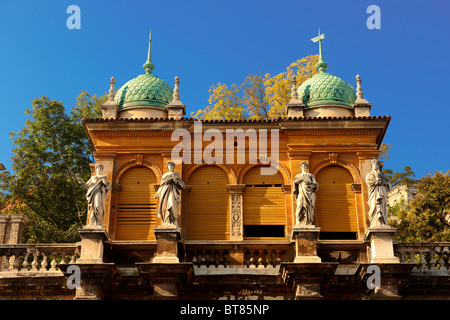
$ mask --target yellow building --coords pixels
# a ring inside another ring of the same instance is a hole
[[[30,277],[39,288],[59,267],[65,274],[55,273],[53,287],[42,295],[70,299],[329,299],[339,298],[350,299],[427,297],[431,295],[448,295],[448,243],[423,249],[422,244],[397,244],[392,241],[393,229],[388,227],[374,229],[369,226],[368,188],[365,181],[373,160],[378,158],[380,146],[390,121],[390,116],[372,116],[371,104],[363,96],[360,76],[356,77],[356,92],[350,84],[327,72],[327,65],[320,56],[318,73],[298,86],[292,81],[292,98],[286,107],[287,117],[268,120],[216,120],[200,121],[185,117],[185,107],[180,99],[179,80],[176,76],[174,89],[155,75],[149,49],[148,59],[144,65],[145,73],[125,83],[116,92],[112,81],[108,100],[102,107],[102,119],[82,119],[85,130],[94,151],[95,167],[99,163],[111,186],[106,198],[102,226],[81,228],[81,243],[28,247],[17,245],[0,247],[4,256],[0,278],[17,280],[14,275],[34,271]],[[163,225],[158,213],[159,200],[154,197],[170,162],[175,162],[174,170],[184,182],[176,226]],[[305,161],[319,186],[312,224],[298,228],[296,224],[296,198],[293,193],[294,178],[302,172],[301,165]],[[423,268],[428,268],[426,254],[442,258],[439,271],[434,264],[429,266],[431,274],[444,280],[432,285],[414,260],[418,257]],[[81,287],[69,291],[66,282],[71,264],[81,270]],[[382,288],[373,288],[366,281],[372,264],[379,266]],[[24,269],[12,261],[22,255],[25,262],[32,254],[34,258],[32,266]],[[4,297],[31,292],[24,285],[14,294],[7,286],[0,294]],[[36,277],[37,271],[45,273],[41,279]]]

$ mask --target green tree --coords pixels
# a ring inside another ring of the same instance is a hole
[[[81,117],[97,117],[101,115],[100,106],[106,99],[106,94],[102,97],[90,96],[85,90],[76,98],[77,103],[68,115],[61,102],[46,97],[36,98],[32,103],[32,108],[25,111],[28,116],[24,128],[17,132],[10,133],[14,146],[12,159],[12,168],[13,172],[7,171],[0,173],[0,189],[2,193],[1,199],[3,206],[10,204],[16,204],[12,210],[18,213],[24,213],[28,215],[30,220],[27,226],[30,232],[25,232],[27,242],[70,242],[79,241],[77,229],[83,225],[86,219],[86,213],[85,190],[76,182],[75,173],[79,173],[86,181],[90,176],[89,164],[92,160],[90,146],[81,123]]]
[[[393,209],[398,219],[391,219],[390,225],[397,228],[396,239],[400,241],[407,242],[420,241],[418,242],[450,241],[450,170],[447,173],[437,172],[433,176],[429,175],[420,179],[417,185],[417,196],[410,202],[409,207],[405,204],[399,204],[397,208]]]
[[[388,169],[384,169],[383,171],[389,179],[393,187],[394,186],[401,184],[405,184],[408,186],[410,186],[414,184],[416,180],[414,179],[415,175],[415,174],[411,168],[411,167],[407,165],[407,166],[404,167],[404,171],[400,172],[393,172],[392,170]]]

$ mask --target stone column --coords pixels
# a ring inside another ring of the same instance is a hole
[[[9,237],[7,234],[8,223],[10,218],[10,215],[0,215],[0,244],[6,244]]]
[[[317,243],[320,231],[320,228],[312,225],[310,226],[306,226],[299,228],[295,228],[292,230],[291,241],[295,241],[295,249],[296,255],[294,263],[321,263],[321,258],[317,256]]]
[[[23,232],[25,224],[28,222],[28,217],[24,215],[11,215],[10,220],[10,231],[9,244],[17,244],[22,243]]]
[[[246,187],[245,184],[237,184],[235,185],[227,185],[227,189],[230,195],[230,206],[231,210],[230,215],[230,240],[239,241],[243,241],[243,193]]]
[[[23,232],[25,224],[28,222],[28,217],[24,215],[0,215],[0,244],[18,244],[22,243]]]

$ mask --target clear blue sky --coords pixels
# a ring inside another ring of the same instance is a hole
[[[361,74],[363,82],[364,97],[373,103],[371,115],[390,115],[392,119],[384,141],[392,145],[390,160],[384,166],[400,172],[405,165],[410,165],[418,178],[434,171],[449,171],[450,46],[450,1],[423,1],[403,0],[388,1],[364,0],[291,1],[239,0],[172,1],[30,0],[0,0],[0,92],[1,102],[0,133],[1,161],[9,170],[12,145],[8,132],[23,129],[26,117],[24,113],[35,97],[46,96],[63,102],[68,110],[75,104],[75,97],[83,90],[99,95],[107,92],[111,75],[116,78],[117,88],[143,72],[142,64],[146,61],[149,29],[152,29],[152,60],[156,67],[153,73],[172,85],[174,76],[179,75],[181,82],[181,100],[187,107],[187,113],[206,107],[210,85],[218,83],[240,83],[246,75],[264,73],[276,74],[282,72],[292,62],[304,56],[318,53],[317,45],[310,41],[320,27],[326,38],[323,43],[324,57],[329,66],[328,72],[340,77],[355,87],[355,74]],[[70,30],[66,27],[67,7],[72,4],[81,7],[81,30]],[[377,4],[381,10],[381,29],[369,30],[366,25],[368,5]]]

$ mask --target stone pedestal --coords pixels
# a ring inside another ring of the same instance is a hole
[[[282,279],[285,284],[291,284],[295,295],[295,300],[311,300],[324,299],[320,292],[321,285],[329,283],[337,268],[339,263],[335,262],[321,263],[283,263],[280,264],[280,273]]]
[[[178,253],[179,249],[178,246],[181,239],[181,229],[179,228],[160,227],[154,229],[153,228],[157,242],[157,244],[155,256],[152,261],[154,263],[179,263]]]
[[[363,263],[359,265],[354,275],[359,278],[368,288],[368,290],[374,290],[369,294],[369,298],[375,300],[396,300],[401,299],[399,292],[399,285],[411,275],[412,270],[415,266],[415,263],[387,263],[379,264],[375,270],[373,269],[373,265],[369,263]],[[378,277],[378,287],[369,288],[368,281],[374,280],[375,277]],[[369,272],[369,267],[372,267],[372,268]]]
[[[166,108],[168,111],[168,118],[178,119],[182,119],[186,113],[185,109],[185,105],[178,101],[174,102],[171,102],[171,104],[167,105]]]
[[[292,229],[291,241],[295,241],[295,249],[296,255],[294,263],[321,263],[321,258],[317,256],[317,242],[319,235],[320,231],[320,227],[310,226],[303,226],[301,227],[296,227]]]
[[[114,280],[117,275],[117,270],[115,267],[114,263],[80,263],[76,262],[77,270],[74,272],[68,272],[69,264],[61,264],[59,267],[66,277],[75,277],[79,277],[80,281],[80,286],[76,288],[76,294],[74,300],[103,300],[105,297],[105,287]]]
[[[24,215],[0,215],[0,244],[18,244],[22,243],[23,230],[25,225],[28,221],[28,217]]]
[[[82,239],[81,242],[81,252],[80,257],[77,261],[77,263],[85,263],[89,264],[96,263],[103,263],[104,242],[108,239],[108,235],[106,229],[99,227],[84,227],[78,231]]]
[[[182,263],[135,263],[140,275],[150,280],[153,286],[154,291],[153,296],[154,299],[164,299],[162,300],[178,299],[183,288],[190,285],[194,274],[192,262],[186,263],[180,262]]]
[[[365,237],[370,243],[370,262],[375,264],[380,263],[400,263],[399,258],[395,257],[394,253],[393,242],[393,236],[397,229],[387,226],[382,227],[372,227],[367,230]]]
[[[287,117],[298,118],[303,117],[304,115],[304,108],[305,106],[302,101],[293,99],[295,100],[291,100],[286,107],[286,113]]]

